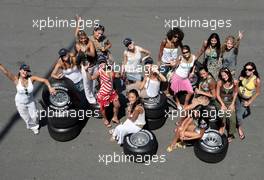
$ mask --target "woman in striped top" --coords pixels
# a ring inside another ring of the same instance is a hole
[[[114,89],[113,88],[113,80],[115,76],[115,73],[107,68],[107,59],[103,55],[98,57],[99,69],[92,77],[91,74],[87,73],[88,75],[88,79],[93,80],[97,79],[99,76],[100,82],[100,88],[97,94],[97,100],[100,106],[100,109],[103,116],[104,124],[106,127],[110,128],[111,126],[110,122],[107,119],[105,112],[105,107],[109,106],[110,103],[113,103],[114,108],[113,110],[114,114],[112,120],[112,122],[119,124],[118,116],[118,112],[120,105],[118,97],[118,95]]]

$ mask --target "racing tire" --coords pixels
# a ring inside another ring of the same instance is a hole
[[[158,147],[158,143],[154,134],[148,130],[142,129],[137,133],[126,135],[124,139],[123,150],[126,157],[133,161],[138,163],[142,163],[146,161],[149,161],[152,157],[152,156],[156,154]]]
[[[225,158],[228,148],[228,140],[226,136],[227,135],[221,135],[218,131],[210,129],[208,129],[204,134],[202,138],[194,144],[194,152],[196,156],[197,157],[201,160],[208,163],[217,163],[221,161]]]

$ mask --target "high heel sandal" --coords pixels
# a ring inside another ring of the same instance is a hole
[[[112,122],[118,124],[120,124],[120,121],[116,118],[112,118]]]

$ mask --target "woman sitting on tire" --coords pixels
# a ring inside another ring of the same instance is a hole
[[[82,75],[79,68],[78,69],[76,57],[66,49],[64,48],[62,48],[58,53],[60,57],[55,66],[51,74],[51,77],[55,79],[61,79],[64,77],[65,77],[73,81],[75,89],[80,92],[83,91],[83,84]]]
[[[171,81],[171,85],[170,87],[173,91],[176,99],[176,103],[177,107],[181,110],[182,108],[179,101],[178,97],[176,95],[178,92],[183,91],[187,91],[187,95],[185,99],[184,106],[184,107],[188,105],[190,99],[193,94],[193,90],[189,77],[191,78],[194,74],[195,68],[192,67],[194,67],[195,59],[196,61],[195,55],[191,54],[190,47],[186,45],[185,44],[182,48],[182,55],[173,63],[172,63],[174,67],[178,66],[174,73],[174,74]]]
[[[122,68],[122,74],[121,74],[123,77],[126,76],[127,80],[129,83],[130,84],[135,83],[142,80],[142,77],[141,72],[138,71],[141,65],[140,64],[142,57],[141,53],[145,54],[146,56],[150,56],[150,52],[147,50],[143,49],[143,48],[136,45],[135,44],[130,38],[125,38],[123,41],[123,43],[127,49],[124,52],[124,56]]]
[[[224,117],[225,121],[226,119],[225,125],[229,125],[225,127],[227,127],[228,141],[231,142],[234,137],[234,134],[236,130],[236,119],[235,104],[237,96],[238,91],[237,86],[237,82],[233,80],[232,75],[230,70],[226,68],[221,68],[223,69],[220,69],[217,85],[216,92],[217,99],[221,106],[221,110],[225,112],[226,113]]]
[[[160,73],[157,66],[155,67],[153,64],[153,59],[150,57],[149,57],[145,59],[144,62],[146,69],[145,76],[142,82],[140,81],[131,85],[127,87],[127,91],[132,90],[130,89],[135,89],[139,92],[139,96],[142,98],[151,98],[155,97],[159,94],[160,88],[160,82],[166,82],[166,78]]]
[[[0,65],[0,71],[16,85],[17,92],[15,97],[15,101],[17,109],[20,115],[25,122],[27,127],[27,129],[31,129],[35,135],[39,133],[39,124],[37,120],[37,111],[35,103],[35,100],[33,96],[33,91],[34,89],[33,84],[35,81],[43,83],[48,86],[49,92],[54,95],[56,92],[54,88],[52,88],[48,80],[37,76],[31,76],[30,72],[31,72],[30,68],[28,65],[24,64],[21,65],[17,76],[14,75],[1,64]]]
[[[250,115],[250,106],[260,94],[261,90],[260,89],[261,82],[260,79],[256,66],[253,62],[249,62],[244,65],[243,71],[242,69],[239,79],[238,93],[238,97],[236,101],[236,111],[238,126],[238,131],[240,139],[243,140],[245,137],[242,127],[242,123],[246,117]]]
[[[180,126],[176,127],[175,131],[175,135],[171,143],[167,148],[167,152],[170,152],[177,148],[185,147],[185,144],[184,146],[183,141],[185,141],[197,139],[197,140],[202,138],[204,133],[208,126],[208,122],[206,122],[203,118],[202,120],[199,116],[197,117],[190,117],[188,116],[183,122]],[[196,120],[198,117],[198,121]],[[195,116],[197,116],[196,114]]]
[[[118,140],[118,144],[123,144],[124,137],[128,134],[132,133],[136,133],[141,130],[146,123],[145,118],[145,112],[138,93],[137,90],[133,89],[131,90],[130,90],[128,94],[129,106],[127,112],[127,119],[124,123],[119,125],[114,129],[113,129],[108,132],[112,135],[111,140],[112,141]]]
[[[93,75],[87,73],[88,75],[88,79],[93,80],[99,78],[100,82],[100,88],[97,94],[97,101],[100,106],[100,110],[102,114],[104,123],[105,126],[109,128],[111,127],[111,123],[107,120],[106,112],[105,111],[105,107],[109,106],[112,102],[114,107],[113,110],[114,116],[113,114],[112,122],[119,124],[120,123],[118,119],[118,113],[120,105],[118,95],[114,89],[113,88],[113,79],[115,78],[115,74],[112,70],[111,68],[109,71],[107,64],[107,60],[105,56],[100,56],[102,57],[98,60],[99,66],[99,70]]]

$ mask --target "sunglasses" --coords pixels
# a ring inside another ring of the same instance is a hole
[[[28,90],[27,88],[23,89],[25,90],[25,94],[28,95],[29,95]]]
[[[247,68],[244,70],[249,71],[253,71],[255,69],[251,68]]]
[[[186,54],[190,52],[188,51],[184,51],[186,52],[182,52],[182,54]]]
[[[179,36],[177,35],[175,35],[174,38],[179,38]]]

